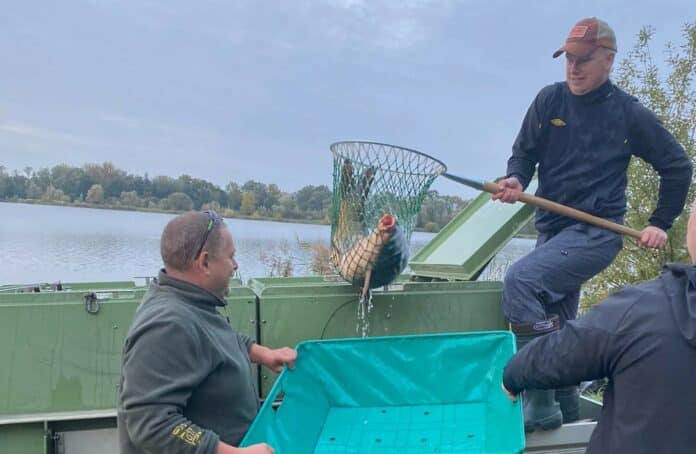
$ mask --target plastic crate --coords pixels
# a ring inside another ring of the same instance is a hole
[[[513,335],[508,331],[442,334],[303,342],[297,346],[298,358],[295,369],[283,371],[241,444],[245,446],[267,441],[279,454],[330,453],[520,453],[525,448],[521,406],[508,400],[501,390],[502,369],[514,352]],[[283,398],[279,406],[273,406],[273,400]]]

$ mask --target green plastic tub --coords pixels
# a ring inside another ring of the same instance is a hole
[[[298,359],[294,370],[285,370],[277,380],[241,445],[245,446],[267,441],[279,454],[330,453],[520,453],[525,448],[521,404],[509,402],[501,390],[502,369],[514,352],[513,334],[505,331],[442,334],[303,342],[297,346]],[[280,398],[280,406],[274,406],[273,401]]]

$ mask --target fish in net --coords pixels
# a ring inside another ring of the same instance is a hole
[[[330,146],[334,159],[333,201],[331,216],[331,255],[333,264],[344,279],[361,288],[361,301],[368,297],[370,290],[392,283],[408,264],[410,237],[416,223],[420,207],[434,178],[442,172],[443,164],[428,156],[412,150],[371,142],[339,142]]]

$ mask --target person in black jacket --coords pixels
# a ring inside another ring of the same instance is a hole
[[[532,341],[511,358],[504,370],[503,379],[504,389],[513,401],[522,390],[532,388],[549,389],[604,377],[608,377],[601,414],[586,453],[654,453],[687,454],[696,451],[696,387],[696,256],[696,205],[689,219],[686,242],[693,264],[667,264],[659,278],[623,289],[592,308],[589,313],[575,321],[568,321],[561,330]]]
[[[528,111],[514,145],[507,169],[507,177],[499,182],[501,190],[491,198],[514,204],[530,181],[538,164],[538,196],[575,208],[614,222],[622,223],[626,208],[627,167],[633,155],[651,164],[660,176],[658,201],[647,226],[641,231],[640,246],[655,248],[663,246],[673,221],[682,211],[692,176],[692,166],[684,150],[653,113],[610,81],[609,76],[617,48],[614,32],[605,22],[596,18],[580,20],[571,30],[564,46],[554,53],[554,57],[566,53],[566,81],[547,86],[540,91]],[[622,238],[618,234],[540,209],[536,212],[537,247],[509,268],[504,279],[503,310],[517,336],[519,349],[531,339],[555,331],[577,315],[580,288],[582,284],[607,267],[622,248]],[[556,390],[528,390],[524,405],[525,430],[552,429],[578,418],[578,397],[576,385]]]
[[[137,310],[123,349],[117,423],[122,454],[169,453],[224,454],[273,454],[272,446],[262,443],[243,448],[236,448],[258,411],[259,402],[250,362],[262,364],[278,372],[285,365],[294,366],[296,351],[290,348],[270,349],[260,345],[233,329],[218,309],[226,304],[224,297],[229,293],[229,280],[238,268],[232,237],[221,217],[212,211],[202,213],[190,212],[173,218],[164,229],[161,241],[161,254],[165,267],[151,285]]]

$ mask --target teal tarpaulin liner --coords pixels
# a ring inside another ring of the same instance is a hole
[[[298,359],[294,370],[283,370],[243,441],[242,446],[263,442],[269,443],[279,454],[344,453],[520,453],[525,448],[521,405],[508,400],[501,389],[502,370],[515,349],[512,333],[505,331],[475,333],[461,333],[302,342],[297,348]],[[283,400],[275,410],[272,403],[279,396]]]

